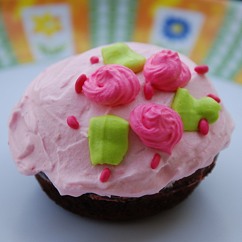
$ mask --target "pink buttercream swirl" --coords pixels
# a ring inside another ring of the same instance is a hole
[[[110,64],[101,67],[95,71],[83,85],[83,92],[85,96],[94,101],[100,104],[113,107],[116,106],[127,104],[133,101],[139,92],[140,90],[140,84],[138,79],[134,72],[128,68],[124,66],[115,64]]]
[[[180,87],[184,87],[188,83],[191,78],[191,74],[189,69],[180,59],[178,53],[170,50],[162,50],[148,59],[144,67],[144,71],[143,71],[146,81],[146,82],[150,82],[153,87],[161,91],[171,92],[175,91]]]
[[[138,136],[143,143],[147,146],[153,148],[158,149],[169,154],[171,154],[173,148],[180,140],[182,136],[183,132],[183,124],[181,119],[179,115],[175,111],[168,107],[164,105],[154,104],[153,102],[148,104],[143,104],[138,106],[131,112],[130,117],[130,124],[132,129]]]

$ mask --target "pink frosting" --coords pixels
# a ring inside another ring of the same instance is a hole
[[[191,78],[191,74],[189,69],[186,64],[181,61],[177,52],[174,52],[170,50],[163,50],[150,57],[147,61],[144,67],[144,75],[146,79],[146,82],[150,82],[153,87],[161,91],[171,92],[176,91],[178,87],[184,87],[188,83]]]
[[[127,67],[115,64],[110,64],[101,67],[95,71],[83,85],[83,93],[90,99],[100,104],[115,107],[113,106],[117,106],[127,104],[133,101],[139,92],[140,88],[140,84],[138,79],[134,72]]]
[[[80,74],[85,73],[88,78],[103,66],[103,60],[101,54],[101,48],[96,48],[82,54],[69,58],[50,67],[37,77],[28,88],[23,97],[15,107],[11,116],[9,126],[9,144],[13,157],[20,172],[27,175],[33,175],[41,171],[45,173],[62,195],[79,196],[89,192],[109,196],[114,195],[128,197],[139,197],[144,195],[156,193],[163,188],[170,185],[175,181],[194,173],[198,169],[210,165],[216,155],[228,145],[233,127],[233,123],[222,102],[222,108],[218,121],[211,125],[207,135],[201,135],[197,132],[184,132],[181,139],[173,148],[171,155],[162,152],[158,149],[150,148],[143,144],[137,135],[133,132],[129,132],[129,149],[123,161],[117,166],[109,166],[103,165],[91,166],[88,141],[89,118],[106,114],[116,115],[128,121],[130,114],[137,106],[151,103],[145,97],[141,90],[133,101],[126,105],[115,107],[100,105],[94,102],[81,93],[77,94],[75,90],[75,84]],[[180,60],[188,66],[191,72],[191,79],[185,88],[197,99],[211,94],[218,95],[206,75],[198,75],[194,70],[196,65],[184,55],[179,54]],[[142,55],[147,59],[158,52],[162,51],[162,47],[138,43],[127,43],[131,49]],[[152,103],[170,107],[174,96],[174,92],[153,92]],[[66,122],[68,116],[74,116],[80,125],[78,129],[70,128]],[[145,84],[144,74],[141,72],[136,74],[141,86]],[[98,56],[100,61],[94,65],[90,63],[90,56]],[[110,172],[105,169],[109,168]]]
[[[183,132],[183,124],[181,119],[179,115],[174,110],[164,105],[160,105],[151,103],[149,104],[145,104],[137,106],[131,113],[130,118],[130,124],[133,130],[139,137],[144,144],[149,147],[160,150],[169,154],[171,154],[173,148],[180,140],[182,136]]]

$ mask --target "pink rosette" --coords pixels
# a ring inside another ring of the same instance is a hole
[[[170,50],[163,50],[149,58],[144,66],[144,71],[143,71],[146,81],[146,82],[150,82],[153,87],[161,91],[171,92],[175,91],[180,87],[184,87],[188,83],[191,78],[191,74],[189,69],[180,59],[178,53]]]
[[[131,112],[130,117],[130,125],[132,129],[138,136],[143,143],[148,147],[160,150],[169,154],[171,154],[173,148],[180,140],[182,136],[183,132],[183,124],[179,114],[167,106],[151,103],[149,104],[143,104],[138,106]]]
[[[85,96],[94,101],[100,104],[113,107],[116,106],[127,104],[133,101],[139,92],[140,90],[140,84],[138,79],[134,72],[128,68],[124,66],[115,64],[108,64],[110,65],[105,65],[96,70],[85,82],[83,86],[83,92]]]

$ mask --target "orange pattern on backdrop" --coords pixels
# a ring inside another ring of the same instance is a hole
[[[149,1],[145,0],[140,0],[139,3],[137,10],[136,24],[135,29],[133,35],[134,40],[138,42],[144,42],[148,43],[152,25],[153,23],[153,18],[150,12],[152,0]]]
[[[20,5],[21,1],[16,0],[12,0],[10,1],[2,1],[0,2],[0,6],[2,10],[3,19],[6,26],[6,30],[10,40],[15,53],[17,59],[21,62],[28,62],[33,61],[33,58],[28,43],[26,36],[22,33],[24,33],[24,27],[21,20],[21,9],[25,5]],[[33,0],[30,4],[35,3]]]
[[[74,1],[70,1],[72,11],[72,15],[73,21],[72,20],[73,28],[73,33],[75,48],[75,52],[78,53],[82,52],[91,48],[90,33],[88,24],[89,22],[89,15],[88,10],[89,12],[88,3],[90,1],[85,0],[81,0],[77,1],[73,0]]]
[[[222,24],[226,9],[228,4],[226,0],[221,1],[201,0],[192,1],[182,0],[140,0],[137,15],[137,23],[134,35],[134,40],[141,42],[150,42],[150,37],[154,20],[155,13],[159,8],[164,7],[171,7],[180,9],[184,9],[192,11],[196,11],[200,12],[206,16],[204,24],[192,51],[190,56],[196,63],[201,63],[203,59],[207,56],[209,50]]]
[[[236,80],[234,81],[240,84],[242,84],[242,70],[240,70],[237,75],[236,75],[234,79]]]

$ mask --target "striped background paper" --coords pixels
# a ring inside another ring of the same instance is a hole
[[[182,52],[199,64],[207,64],[210,68],[210,73],[228,81],[233,81],[242,84],[242,2],[221,0],[198,0],[194,1],[180,0],[79,0],[0,0],[0,70],[9,67],[19,64],[41,61],[48,59],[58,60],[63,58],[103,44],[126,41],[134,41],[152,43]]]

